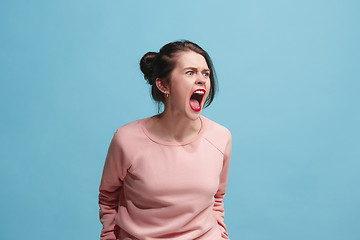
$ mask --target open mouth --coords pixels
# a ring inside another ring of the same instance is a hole
[[[202,102],[203,98],[205,94],[205,90],[203,89],[199,89],[194,91],[190,98],[190,105],[191,109],[195,111],[199,111],[201,110]]]

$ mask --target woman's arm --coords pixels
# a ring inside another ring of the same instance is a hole
[[[100,220],[103,226],[100,237],[101,240],[115,240],[117,236],[117,228],[115,222],[115,218],[117,214],[118,207],[119,201],[119,196],[121,189],[123,180],[126,174],[126,170],[124,170],[123,162],[123,155],[117,133],[115,133],[110,145],[104,166],[103,173],[100,185],[99,192],[99,204],[100,210],[99,214]]]
[[[228,234],[224,221],[224,204],[223,202],[226,190],[227,183],[230,164],[231,150],[232,140],[230,132],[229,133],[228,140],[224,153],[223,166],[222,170],[220,174],[219,188],[216,194],[215,195],[215,201],[213,209],[214,213],[215,216],[222,234],[222,239],[230,239],[228,238]]]

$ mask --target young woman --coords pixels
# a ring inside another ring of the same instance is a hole
[[[125,239],[129,240],[168,239],[186,240],[199,239],[209,240],[228,239],[228,235],[224,220],[224,206],[223,201],[227,183],[231,151],[231,134],[226,128],[201,115],[202,109],[210,104],[214,98],[216,84],[212,62],[208,54],[201,47],[189,41],[178,41],[164,45],[158,53],[149,52],[141,58],[140,66],[145,78],[151,86],[153,100],[164,104],[164,111],[159,115],[132,122],[118,129],[113,137],[104,166],[99,195],[100,219],[103,225],[100,239]]]

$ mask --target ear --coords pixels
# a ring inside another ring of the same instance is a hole
[[[156,78],[156,85],[159,90],[163,93],[166,94],[170,94],[170,90],[168,84],[163,81],[165,80],[158,78]]]

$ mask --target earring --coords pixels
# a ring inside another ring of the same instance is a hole
[[[168,92],[167,94],[166,92],[166,98],[170,97],[169,96]]]

